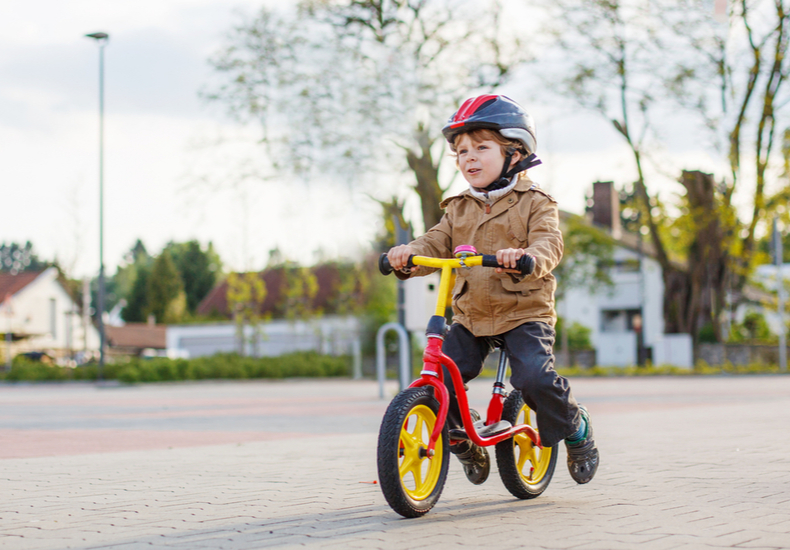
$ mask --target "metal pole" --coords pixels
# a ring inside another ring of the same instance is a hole
[[[784,282],[782,271],[783,263],[783,256],[782,237],[778,227],[778,220],[774,217],[773,224],[774,248],[774,258],[777,269],[777,288],[779,327],[779,365],[782,372],[787,371],[787,355],[786,330],[784,316],[784,303],[785,299]]]
[[[404,356],[406,363],[407,374],[400,375],[410,380],[412,371],[411,360],[411,336],[409,332],[405,330],[406,325],[405,322],[406,317],[405,302],[405,281],[399,279],[397,282],[397,321],[404,329],[406,336],[406,344],[407,350]],[[394,214],[393,219],[395,231],[395,237],[396,245],[408,244],[411,240],[411,228],[408,226],[404,227],[401,223],[400,217]],[[403,380],[401,380],[401,389],[406,388],[403,384]]]
[[[100,339],[100,355],[96,378],[101,381],[103,377],[103,370],[105,363],[105,357],[106,337],[103,316],[104,311],[105,293],[104,249],[103,234],[104,221],[103,210],[103,164],[104,120],[104,49],[110,36],[106,33],[98,32],[86,36],[95,39],[99,46],[99,240],[100,266],[98,282],[97,311],[98,324]]]
[[[362,364],[361,343],[359,338],[355,338],[352,342],[352,349],[353,367],[352,371],[354,380],[358,380],[362,379]]]
[[[103,316],[104,312],[105,286],[105,276],[103,230],[104,226],[103,205],[103,154],[104,132],[104,50],[106,42],[102,41],[100,45],[99,86],[99,109],[100,113],[99,134],[99,227],[100,249],[100,264],[98,298],[98,318],[100,337],[100,358],[97,376],[98,380],[102,380],[105,361],[105,353],[106,337]]]
[[[393,330],[398,334],[399,340],[399,365],[398,378],[401,391],[407,388],[411,382],[410,363],[410,354],[408,333],[401,324],[392,322],[381,326],[377,332],[376,339],[376,343],[377,361],[376,366],[379,389],[379,397],[384,399],[384,383],[386,376],[386,361],[385,336],[386,332]]]

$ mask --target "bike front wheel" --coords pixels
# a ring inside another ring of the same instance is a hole
[[[446,426],[434,448],[434,457],[428,457],[426,453],[435,424],[439,406],[430,387],[404,389],[391,403],[383,417],[378,440],[378,473],[381,489],[390,507],[399,514],[408,518],[419,517],[427,513],[437,502],[445,484],[449,461],[449,444]]]
[[[513,496],[522,499],[532,499],[543,493],[551,481],[557,463],[557,453],[555,448],[539,447],[523,432],[496,444],[496,457],[499,473],[504,485]],[[534,412],[524,402],[520,391],[514,390],[507,398],[503,408],[502,419],[510,422],[514,425],[527,424],[537,429]]]

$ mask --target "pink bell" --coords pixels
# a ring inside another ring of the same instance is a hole
[[[464,258],[477,255],[477,251],[475,247],[470,245],[460,245],[454,249],[454,254],[456,258],[464,259]]]

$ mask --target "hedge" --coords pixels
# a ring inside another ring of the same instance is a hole
[[[214,379],[272,379],[296,377],[330,377],[349,376],[351,369],[350,358],[345,356],[338,357],[318,354],[314,352],[297,352],[277,357],[244,357],[234,354],[222,354],[191,359],[175,359],[161,358],[141,359],[135,358],[125,362],[115,362],[106,364],[103,371],[103,379],[123,381],[127,383]],[[92,364],[71,368],[20,359],[15,359],[10,371],[0,370],[0,381],[14,382],[23,381],[54,381],[83,380],[88,381],[97,379],[97,364]]]

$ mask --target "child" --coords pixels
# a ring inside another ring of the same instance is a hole
[[[543,444],[549,448],[565,439],[570,474],[577,483],[588,483],[596,473],[599,457],[588,412],[576,402],[566,379],[555,372],[553,350],[556,316],[554,305],[555,280],[551,272],[561,259],[563,248],[556,201],[528,179],[526,169],[540,163],[536,158],[536,132],[531,117],[516,103],[504,96],[485,95],[465,101],[443,128],[443,133],[457,157],[457,164],[470,188],[440,203],[446,212],[438,224],[412,243],[391,248],[387,257],[400,278],[408,278],[420,268],[404,271],[409,255],[451,258],[456,246],[467,244],[486,254],[496,253],[498,262],[507,268],[515,268],[517,259],[526,254],[535,257],[535,270],[530,276],[522,277],[513,269],[459,269],[453,293],[453,322],[445,338],[443,350],[457,365],[465,382],[477,377],[482,370],[483,362],[495,345],[503,345],[511,364],[511,384],[522,393],[525,403],[536,412],[539,433]],[[466,440],[450,447],[463,465],[467,478],[474,484],[484,483],[490,468],[490,458],[486,449]],[[453,387],[446,375],[451,400],[447,422],[450,429],[461,429],[462,423]]]

